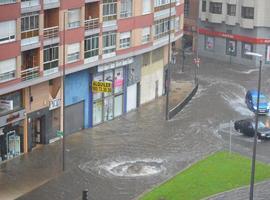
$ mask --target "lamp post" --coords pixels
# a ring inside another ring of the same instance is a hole
[[[253,200],[254,186],[255,167],[256,157],[256,151],[257,137],[258,121],[259,105],[260,97],[261,83],[261,79],[262,61],[262,55],[257,53],[251,52],[246,52],[245,54],[249,56],[257,57],[260,58],[259,76],[258,81],[258,87],[257,104],[256,114],[255,125],[255,131],[254,135],[253,150],[252,162],[251,171],[250,186],[250,190],[249,199],[252,200]]]
[[[171,22],[172,10],[171,5],[172,7],[172,0],[170,0],[169,5],[170,5],[169,14],[168,31],[168,67],[166,75],[167,75],[165,84],[166,90],[166,96],[165,113],[165,119],[168,120],[169,120],[169,97],[170,89],[171,75],[171,71],[170,67],[171,57],[170,46],[171,48]]]

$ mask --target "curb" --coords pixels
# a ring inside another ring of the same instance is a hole
[[[185,107],[189,102],[192,98],[197,92],[199,86],[198,82],[196,85],[188,96],[181,102],[177,105],[171,110],[169,112],[169,120],[171,119]]]

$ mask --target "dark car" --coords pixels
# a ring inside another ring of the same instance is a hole
[[[251,111],[256,112],[257,108],[257,99],[258,91],[256,90],[249,90],[246,94],[245,101],[247,105],[247,106]],[[268,97],[261,92],[260,91],[260,96],[259,107],[258,112],[259,110],[259,114],[267,114],[269,111],[269,101]]]
[[[247,136],[252,137],[254,136],[255,132],[255,121],[252,119],[243,119],[245,120],[241,120],[235,121],[234,126],[235,130],[242,133]],[[258,124],[258,131],[257,129],[258,138],[263,139],[270,139],[270,128],[266,127],[263,122],[259,121]]]

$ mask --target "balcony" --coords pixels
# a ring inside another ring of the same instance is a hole
[[[10,71],[8,72],[7,72],[0,74],[0,83],[15,79],[16,73],[16,71]]]
[[[39,0],[22,0],[21,3],[21,12],[23,13],[32,12],[39,11],[41,8],[41,4],[40,6]]]
[[[59,0],[44,0],[43,3],[45,11],[47,9],[57,8],[60,7],[60,3]]]
[[[8,4],[15,3],[16,3],[16,0],[0,0],[0,5]]]
[[[21,77],[22,81],[25,81],[34,79],[40,76],[40,70],[38,66],[36,67],[35,67],[27,69],[21,71]]]
[[[99,28],[99,18],[97,18],[93,19],[85,20],[85,30],[91,30]]]
[[[53,27],[45,28],[44,31],[44,39],[49,39],[57,37],[59,37],[59,27],[57,26]]]

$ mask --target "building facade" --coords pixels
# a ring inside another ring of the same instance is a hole
[[[170,33],[172,42],[180,40],[183,34],[183,18],[184,2],[180,0],[173,0],[170,7],[170,0],[49,0],[0,0],[0,161],[6,160],[31,150],[38,145],[47,144],[58,139],[56,132],[63,129],[63,108],[66,113],[65,134],[70,134],[85,128],[89,128],[117,117],[136,108],[143,103],[150,102],[164,93],[165,74],[167,61],[168,37]],[[92,81],[110,82],[112,87],[110,92],[100,93],[92,92]],[[63,92],[63,69],[65,69],[65,86]],[[65,105],[63,105],[63,96],[65,96]],[[169,33],[169,23],[171,28]]]
[[[184,49],[189,48],[191,48],[193,52],[196,51],[197,47],[197,27],[199,12],[199,5],[200,1],[196,0],[185,0],[184,5],[184,27],[183,46]]]
[[[259,61],[258,58],[252,58],[244,53],[248,51],[252,51],[263,55],[263,59],[264,65],[269,66],[270,60],[270,38],[268,33],[270,30],[270,19],[267,13],[270,8],[270,3],[266,0],[262,0],[258,1],[254,0],[200,0],[200,8],[199,17],[200,21],[199,36],[199,41],[200,53],[209,57],[217,58],[231,62],[247,65],[258,65]]]

